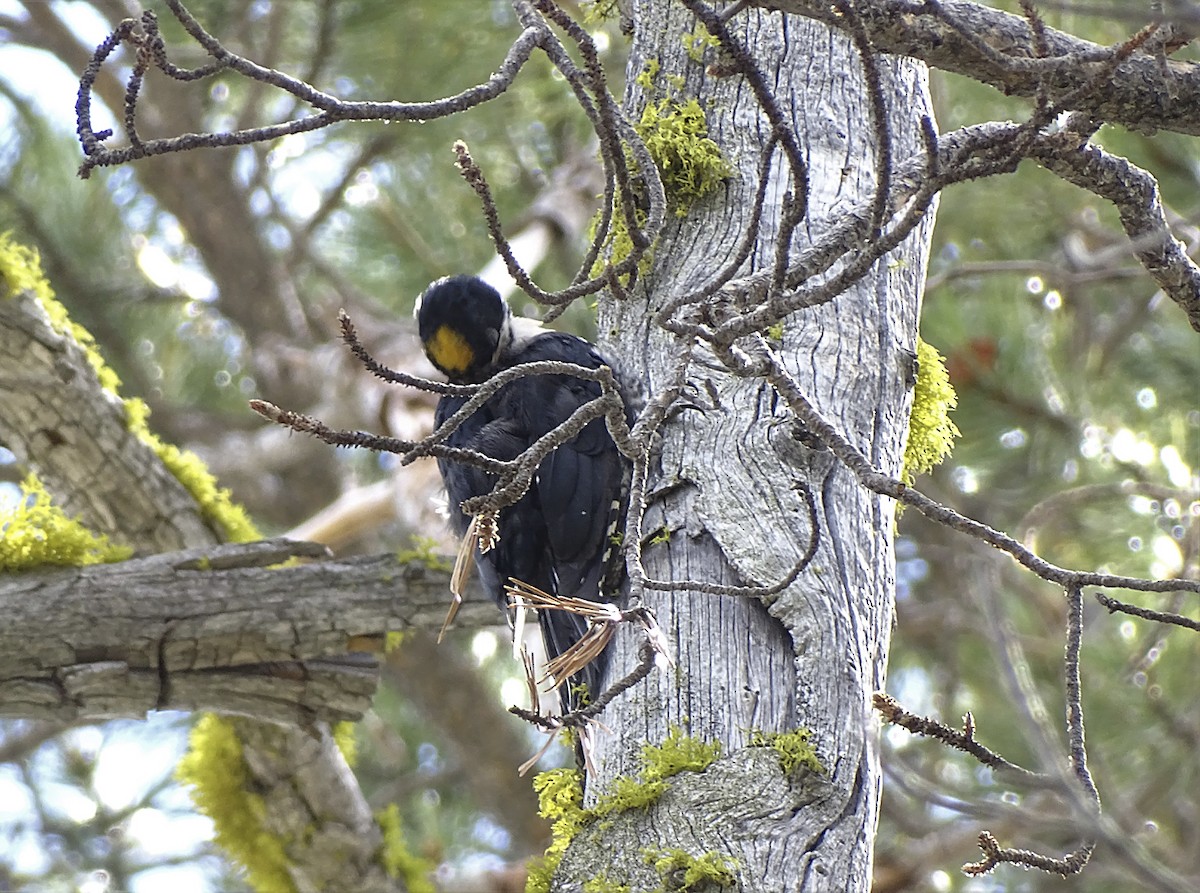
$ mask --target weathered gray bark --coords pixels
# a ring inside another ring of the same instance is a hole
[[[370,893],[407,890],[403,880],[388,878],[378,857],[380,834],[369,805],[325,724],[306,730],[238,717],[232,722],[242,744],[249,788],[262,797],[270,831],[283,842],[290,877],[298,893],[316,893],[333,890],[352,890]]]
[[[1188,21],[1181,16],[1180,24],[1172,24],[1169,4],[1165,23],[1146,46],[1152,51],[1132,53],[1109,73],[1105,47],[1049,27],[1044,28],[1047,56],[1041,59],[1027,18],[966,0],[941,0],[937,9],[903,0],[877,0],[854,6],[872,44],[882,52],[907,56],[998,88],[1006,94],[1033,97],[1044,94],[1052,103],[1071,97],[1067,107],[1094,115],[1096,119],[1146,133],[1164,130],[1200,135],[1200,66],[1192,61],[1159,56],[1154,50],[1175,41],[1181,46],[1190,40]],[[808,17],[847,31],[850,23],[834,4],[820,0],[751,0],[752,5]],[[1154,17],[1150,4],[1111,4],[1111,15],[1127,14],[1131,34]],[[1099,77],[1105,88],[1095,89]]]
[[[0,393],[4,398],[0,435],[39,475],[51,493],[74,495],[68,505],[94,530],[145,553],[217,544],[217,534],[202,520],[199,507],[140,440],[123,427],[124,413],[119,403],[103,390],[78,343],[49,329],[36,301],[24,295],[0,303]],[[405,890],[404,881],[386,876],[379,858],[383,838],[357,785],[345,781],[351,774],[337,748],[330,744],[327,726],[310,722],[304,728],[248,719],[239,721],[243,758],[259,789],[283,792],[270,800],[262,818],[265,831],[287,841],[298,826],[315,845],[290,850],[289,874],[299,890],[325,890],[331,863],[341,866],[339,877],[345,889],[377,891]],[[111,714],[162,696],[161,679],[148,680],[118,660],[73,658],[77,671],[58,674],[65,691],[56,698],[36,675],[29,690],[8,693],[25,698],[44,715],[63,702],[77,702]],[[56,624],[50,620],[42,632],[52,649]],[[305,755],[304,767],[280,759],[280,755]],[[305,691],[292,691],[291,696],[304,698]],[[106,478],[119,475],[117,487]],[[86,607],[79,619],[87,621]]]
[[[144,716],[151,710],[211,710],[302,726],[361,718],[368,708],[379,678],[379,668],[371,655],[350,653],[383,649],[382,630],[438,630],[447,606],[448,574],[386,556],[322,561],[287,567],[273,567],[293,556],[326,558],[323,545],[268,540],[250,545],[169,553],[109,565],[43,570],[0,577],[0,715],[67,721]],[[465,602],[455,623],[466,627],[495,625],[495,606],[481,597]]]
[[[23,462],[37,468],[66,512],[94,531],[118,533],[120,541],[146,553],[216,544],[218,535],[201,516],[194,499],[147,445],[130,431],[126,412],[119,398],[102,388],[83,348],[71,337],[55,331],[44,309],[32,295],[22,294],[0,301],[0,442]]]
[[[661,880],[643,861],[644,847],[680,847],[695,855],[712,851],[739,861],[738,888],[756,891],[867,891],[881,782],[868,697],[883,686],[894,591],[893,504],[862,490],[828,453],[808,446],[782,404],[762,381],[733,378],[700,353],[690,373],[700,405],[681,411],[665,429],[661,457],[653,468],[646,532],[666,526],[670,541],[647,547],[644,565],[652,578],[769,584],[786,576],[813,534],[793,481],[805,480],[817,498],[821,546],[810,568],[771,605],[693,592],[646,595],[673,647],[677,670],[656,674],[615,701],[604,717],[612,732],[598,735],[598,776],[589,780],[589,796],[635,768],[641,743],[662,741],[672,724],[723,743],[725,756],[704,773],[676,775],[665,797],[647,810],[631,810],[579,836],[556,877],[561,890],[575,889],[603,865],[612,880],[650,889]],[[607,304],[600,325],[607,351],[653,394],[667,384],[672,364],[670,343],[648,318],[675,295],[699,285],[732,255],[750,214],[759,152],[771,131],[742,77],[714,77],[683,53],[680,36],[692,32],[696,21],[676,3],[637,3],[627,105],[634,121],[647,98],[631,77],[656,58],[664,74],[686,76],[685,98],[698,94],[714,138],[737,170],[724,194],[704,200],[669,228],[656,249],[653,267],[629,302]],[[928,221],[837,301],[793,315],[785,325],[781,353],[813,404],[881,469],[899,473],[909,408],[907,379],[932,221]],[[860,63],[847,39],[812,21],[754,12],[733,20],[799,135],[810,171],[809,209],[793,247],[802,250],[872,196],[876,145]],[[930,108],[923,65],[890,57],[879,60],[897,160],[920,153],[919,120]],[[747,747],[750,730],[785,731],[807,727],[827,774],[785,778],[771,750]],[[759,243],[744,272],[767,270],[788,180],[776,161]],[[610,678],[636,663],[637,636],[621,637]]]

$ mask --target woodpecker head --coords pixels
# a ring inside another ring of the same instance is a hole
[[[460,275],[436,280],[418,298],[414,311],[423,348],[430,361],[454,383],[478,383],[489,377],[502,352],[512,340],[512,322],[510,308],[497,291],[476,277]]]

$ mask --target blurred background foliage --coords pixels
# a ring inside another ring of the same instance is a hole
[[[417,533],[450,550],[433,507],[436,474],[277,436],[244,407],[253,395],[342,424],[410,436],[430,423],[427,399],[379,391],[337,344],[335,312],[345,306],[376,355],[393,366],[427,372],[408,320],[413,297],[435,276],[481,269],[493,254],[474,195],[453,169],[451,143],[464,138],[488,175],[510,233],[547,217],[557,238],[536,272],[543,285],[563,285],[582,256],[583,234],[554,213],[562,183],[585,205],[597,191],[587,171],[596,156],[569,91],[539,62],[524,70],[512,92],[468,115],[414,126],[347,124],[262,146],[153,159],[77,180],[73,83],[93,47],[132,7],[121,1],[0,0],[0,229],[37,248],[58,296],[99,341],[130,395],[147,399],[159,434],[198,451],[268,530],[289,531],[341,496],[393,481],[383,513],[338,547],[343,552],[407,548]],[[1181,313],[1140,270],[1110,208],[1027,162],[1016,175],[952,187],[942,197],[921,334],[945,354],[960,399],[955,421],[964,433],[950,461],[917,484],[939,499],[1034,545],[1051,562],[1139,576],[1200,574],[1200,346]],[[172,890],[236,889],[240,881],[205,845],[205,821],[191,815],[169,773],[188,718],[161,716],[147,723],[64,730],[21,721],[0,723],[0,888],[153,890],[170,870]],[[374,807],[398,801],[414,846],[438,863],[445,887],[540,851],[545,833],[526,783],[512,771],[538,744],[503,708],[514,700],[514,664],[494,634],[461,634],[439,650],[413,639],[397,651],[372,714],[361,723],[358,774]],[[900,520],[898,614],[888,689],[907,707],[954,723],[972,710],[982,742],[1030,768],[1048,769],[1043,729],[1060,742],[1063,595],[912,511]],[[1128,849],[1102,848],[1077,888],[1097,892],[1137,890],[1138,859],[1200,874],[1200,692],[1195,685],[1198,636],[1106,612],[1089,601],[1084,659],[1088,744],[1107,810],[1129,839]],[[195,0],[189,8],[232,49],[346,98],[435,99],[485,79],[503,57],[518,27],[502,0],[291,0]],[[957,872],[984,826],[1009,845],[1069,849],[1075,837],[1054,795],[1017,786],[932,743],[885,730],[887,781],[878,847],[877,891],[1035,891],[1059,889],[1061,880],[1011,869],[970,881]],[[224,75],[200,86],[149,79],[143,136],[263,124],[303,114],[289,98]],[[1098,141],[1156,174],[1177,235],[1193,249],[1200,240],[1199,157],[1194,139],[1102,129]],[[1030,106],[960,77],[933,76],[940,128],[1025,116]],[[1047,12],[1049,24],[1107,44],[1136,28],[1116,5],[1107,13]],[[616,93],[621,90],[624,38],[613,24],[594,26]],[[164,33],[179,64],[197,64],[203,56],[160,8]],[[0,489],[24,474],[0,448]],[[1166,597],[1144,603],[1197,616],[1195,603]],[[580,305],[562,323],[587,335],[591,314]],[[119,109],[122,70],[100,97]]]

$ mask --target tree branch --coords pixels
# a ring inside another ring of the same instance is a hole
[[[403,564],[387,556],[332,561],[323,545],[282,540],[167,553],[120,563],[9,575],[0,586],[0,612],[6,619],[0,638],[0,714],[64,721],[145,715],[150,710],[211,710],[300,725],[359,718],[369,706],[378,678],[378,665],[366,652],[382,652],[386,632],[409,629],[438,630],[445,612],[449,575],[417,563]],[[481,597],[467,600],[457,618],[461,627],[495,626],[498,618],[491,602]],[[292,557],[321,560],[294,566],[276,566]]]
[[[0,415],[0,441],[24,462],[32,464],[66,510],[94,531],[109,533],[140,550],[159,551],[209,544],[216,538],[212,529],[201,520],[195,499],[166,468],[150,446],[131,432],[129,418],[121,400],[102,385],[85,349],[74,338],[58,332],[40,302],[28,293],[0,302],[0,398],[5,410]]]
[[[1072,107],[1104,121],[1144,133],[1165,130],[1200,136],[1200,64],[1167,59],[1165,66],[1154,55],[1137,52],[1119,63],[1099,85],[1092,82],[1098,67],[1112,58],[1113,50],[1047,27],[1043,29],[1049,56],[1038,58],[1036,37],[1028,19],[965,0],[921,2],[914,0],[878,0],[854,5],[869,40],[878,51],[920,59],[931,66],[989,84],[1007,94],[1035,98],[1043,94],[1050,105],[1069,95],[1079,95]],[[825,0],[750,0],[750,5],[818,20],[849,34],[852,23]]]
[[[344,101],[277,70],[266,68],[225,48],[205,30],[178,0],[166,0],[172,12],[188,32],[215,60],[200,69],[184,70],[169,62],[154,13],[144,12],[139,23],[127,18],[96,50],[82,76],[77,101],[77,132],[86,158],[80,168],[80,176],[86,178],[94,167],[116,165],[140,158],[201,148],[237,146],[269,141],[285,135],[304,133],[346,120],[422,121],[448,116],[486,102],[506,91],[537,45],[545,38],[545,29],[528,28],[514,43],[494,74],[487,81],[443,99],[425,102]],[[283,90],[317,110],[313,115],[271,125],[219,133],[190,133],[168,138],[140,141],[129,127],[138,101],[141,77],[137,67],[126,87],[126,125],[131,146],[112,150],[102,144],[112,133],[94,131],[91,122],[92,84],[110,55],[124,42],[131,42],[137,49],[142,72],[152,61],[156,68],[175,80],[197,80],[230,68],[249,79]]]
[[[972,714],[968,713],[964,716],[964,727],[960,731],[932,718],[911,713],[903,708],[895,699],[883,692],[873,694],[873,705],[887,722],[904,728],[912,733],[932,738],[972,756],[982,764],[995,769],[1007,770],[1030,779],[1048,780],[1043,776],[1008,760],[979,742],[975,737],[975,726]]]
[[[1166,295],[1183,309],[1194,329],[1200,332],[1200,267],[1189,256],[1185,247],[1170,231],[1155,178],[1127,160],[1092,144],[1080,145],[1079,137],[1064,134],[1044,137],[1035,144],[1033,156],[1039,163],[1063,179],[1111,202],[1117,210],[1124,228],[1132,243],[1132,250],[1146,270]]]

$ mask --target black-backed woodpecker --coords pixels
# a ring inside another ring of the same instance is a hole
[[[507,608],[504,586],[511,577],[555,595],[600,600],[612,552],[612,537],[619,519],[626,464],[600,418],[542,460],[529,490],[519,501],[498,513],[498,542],[489,552],[474,554],[483,586],[502,608]],[[477,384],[512,366],[551,359],[594,369],[607,364],[590,343],[575,336],[545,329],[535,320],[515,318],[500,293],[476,277],[459,275],[434,281],[419,298],[415,310],[421,341],[429,360],[455,384]],[[510,382],[489,399],[448,438],[446,445],[470,449],[499,460],[511,460],[568,418],[578,407],[600,395],[599,384],[564,375],[529,375]],[[468,464],[439,459],[439,467],[447,491],[451,524],[463,536],[471,520],[460,510],[463,500],[492,492],[496,477]],[[563,610],[541,610],[538,618],[548,658],[562,654],[587,631],[586,619]],[[564,712],[580,705],[579,687],[582,683],[593,698],[599,693],[606,655],[601,655],[560,689]],[[439,426],[463,406],[468,397],[445,394],[439,401],[434,422]]]

